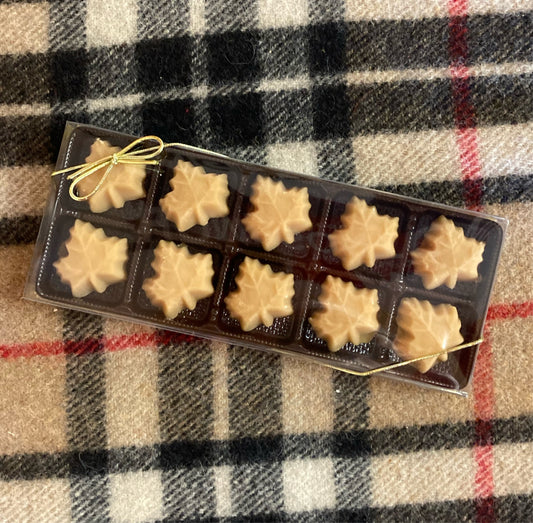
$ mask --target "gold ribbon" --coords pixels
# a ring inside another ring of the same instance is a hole
[[[160,161],[155,159],[169,144],[165,144],[162,139],[156,136],[150,135],[135,140],[125,147],[112,155],[110,155],[93,162],[77,165],[53,172],[52,176],[68,173],[67,180],[71,180],[69,191],[70,197],[77,201],[83,201],[87,200],[97,192],[101,187],[110,173],[113,167],[119,164],[140,165],[157,165]],[[78,196],[75,191],[77,185],[84,179],[104,168],[106,168],[105,172],[95,187],[89,194],[82,196]],[[133,149],[145,142],[155,142],[159,145],[133,150]]]
[[[358,371],[348,370],[344,368],[338,367],[332,364],[326,364],[327,366],[337,370],[340,370],[356,376],[368,376],[400,367],[419,361],[439,356],[444,354],[453,352],[477,345],[483,342],[483,338],[479,338],[479,339],[459,345],[430,354],[394,363],[379,367],[366,371]]]

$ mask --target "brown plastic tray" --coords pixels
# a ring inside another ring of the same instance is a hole
[[[230,343],[303,356],[314,361],[348,371],[363,371],[400,361],[392,347],[396,331],[396,312],[401,299],[410,295],[436,304],[448,303],[456,307],[462,324],[461,333],[466,342],[481,337],[504,234],[505,220],[481,214],[360,187],[338,183],[234,160],[183,146],[167,148],[159,166],[147,166],[146,198],[126,203],[124,207],[97,214],[91,212],[87,203],[73,201],[68,194],[69,182],[64,175],[57,177],[40,231],[26,296],[56,305],[149,324],[157,327],[220,340]],[[83,298],[73,298],[69,287],[61,282],[52,264],[62,255],[69,230],[77,218],[102,228],[109,235],[127,238],[129,247],[128,281],[112,285],[102,294],[92,293]],[[161,311],[152,305],[142,289],[142,282],[153,274],[154,249],[160,239],[186,244],[192,252],[212,253],[215,271],[213,295],[200,301],[194,311],[185,310],[173,320],[166,319]],[[378,289],[380,331],[371,342],[355,346],[349,343],[336,353],[330,353],[324,341],[317,337],[307,320],[319,306],[320,285],[329,273],[357,286]],[[464,229],[466,235],[486,243],[483,260],[478,268],[479,276],[475,281],[459,282],[453,290],[443,286],[431,291],[425,289],[420,278],[413,273],[409,253],[419,245],[433,220],[442,214]],[[312,230],[297,235],[293,244],[283,244],[268,253],[248,235],[241,221],[250,209],[251,187],[258,174],[282,181],[288,187],[308,187],[311,205]],[[230,316],[224,304],[224,298],[234,288],[238,265],[247,255],[271,265],[274,271],[293,273],[295,277],[294,315],[276,319],[271,327],[261,326],[248,333],[241,330],[238,322]],[[399,217],[399,235],[395,243],[396,256],[377,262],[373,268],[363,266],[347,272],[331,251],[327,235],[341,226],[340,219],[346,204],[354,195],[377,207],[378,213]],[[180,158],[202,166],[209,172],[227,174],[230,192],[228,217],[210,219],[206,226],[197,226],[180,233],[173,223],[168,221],[158,205],[159,199],[169,191],[173,168]],[[409,365],[385,372],[387,376],[452,391],[464,389],[472,376],[477,347],[471,347],[450,354],[447,362],[440,362],[424,375]],[[89,126],[68,123],[56,169],[84,163],[92,143],[98,136],[121,148],[131,142],[134,137]]]

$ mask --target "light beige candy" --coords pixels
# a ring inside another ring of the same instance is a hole
[[[433,221],[420,246],[411,253],[415,273],[421,276],[424,286],[428,289],[433,289],[443,284],[453,289],[458,281],[465,281],[477,279],[478,273],[478,266],[482,260],[485,244],[474,239],[465,237],[463,229],[455,226],[454,221],[441,216]]]
[[[173,319],[184,309],[195,310],[198,301],[213,294],[214,290],[212,280],[214,274],[212,254],[191,254],[186,246],[178,246],[173,242],[161,240],[154,251],[155,258],[151,265],[156,275],[145,280],[142,287],[153,305],[161,309],[168,319]]]
[[[91,211],[97,213],[104,212],[111,208],[122,208],[126,201],[134,200],[145,197],[145,193],[143,184],[146,174],[145,165],[119,164],[113,166],[104,182],[97,192],[90,197],[88,201]],[[91,163],[120,151],[120,147],[113,147],[106,140],[96,139],[92,145],[90,155],[86,158],[86,162]],[[80,196],[87,196],[94,190],[106,171],[106,166],[78,182],[77,188]]]
[[[228,179],[226,174],[218,174],[208,173],[200,166],[195,166],[187,161],[179,160],[174,170],[174,175],[170,182],[172,190],[159,200],[159,204],[168,220],[173,222],[181,233],[196,225],[206,225],[211,218],[223,217],[229,214],[227,200],[229,196]]]
[[[330,351],[336,352],[349,341],[356,345],[370,341],[379,328],[377,316],[379,310],[378,293],[376,289],[358,289],[350,282],[346,282],[339,278],[328,275],[321,287],[321,293],[319,297],[321,308],[310,317],[309,321],[318,336],[326,341]]]
[[[361,199],[353,197],[347,205],[344,213],[341,217],[342,227],[329,235],[329,240],[333,254],[341,260],[343,267],[347,270],[352,270],[364,264],[369,267],[373,267],[377,259],[383,259],[395,256],[394,243],[398,236],[398,230],[399,218],[378,214],[375,206],[371,206]]]
[[[406,360],[415,358],[438,352],[442,350],[452,348],[463,343],[463,338],[460,332],[461,324],[456,307],[448,304],[433,305],[428,301],[410,297],[402,300],[398,309],[397,322],[398,330],[394,343],[394,348],[400,357]],[[425,373],[435,364],[437,360],[446,361],[448,357],[446,354],[412,363],[420,372]]]
[[[252,187],[253,193],[250,199],[254,209],[241,220],[251,238],[261,243],[265,251],[271,251],[283,242],[290,244],[294,242],[295,235],[312,228],[312,223],[309,217],[311,206],[307,188],[298,188],[286,189],[282,182],[274,182],[271,178],[258,176]]]
[[[70,286],[73,296],[78,297],[83,297],[94,291],[101,293],[105,291],[109,285],[126,280],[125,266],[128,256],[128,244],[126,238],[108,237],[101,228],[96,228],[89,223],[78,219],[70,230],[70,237],[65,243],[68,254],[53,263],[62,281]]]
[[[225,299],[225,303],[232,317],[239,320],[242,330],[249,331],[262,324],[268,327],[273,324],[274,318],[287,316],[293,313],[292,300],[294,293],[294,275],[281,272],[274,273],[270,266],[252,258],[246,257],[239,267],[239,271],[236,277],[237,289],[228,295]]]

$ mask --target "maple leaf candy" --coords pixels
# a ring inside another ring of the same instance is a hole
[[[460,345],[464,340],[460,333],[461,325],[457,310],[454,306],[448,304],[432,305],[429,301],[412,298],[404,298],[399,305],[397,319],[398,330],[394,343],[394,348],[400,357],[406,360],[431,354]],[[435,364],[437,360],[446,361],[449,355],[445,353],[437,357],[429,358],[412,363],[421,373],[425,373]]]
[[[429,230],[424,237],[420,246],[411,253],[414,272],[420,276],[425,288],[430,290],[444,284],[453,290],[458,281],[476,280],[478,273],[477,269],[482,260],[485,244],[472,238],[465,237],[463,229],[455,226],[454,221],[441,216],[431,223]]]
[[[128,244],[126,238],[108,237],[101,228],[96,228],[90,223],[77,219],[74,225],[70,230],[70,237],[65,243],[68,254],[55,262],[54,266],[58,273],[62,282],[69,285],[74,297],[83,297],[94,291],[101,293],[105,291],[109,285],[126,280],[125,264],[128,257]]]
[[[174,168],[174,176],[170,181],[171,191],[164,196],[159,202],[160,206],[168,220],[174,223],[181,233],[196,225],[206,225],[210,219],[227,216],[229,212],[227,201],[229,196],[228,179],[226,174],[207,173],[201,166],[194,166],[191,162],[180,160]]]
[[[394,244],[398,236],[398,230],[399,218],[378,214],[375,206],[371,206],[361,199],[353,197],[346,206],[345,211],[341,217],[342,228],[335,231],[328,236],[333,254],[340,259],[343,267],[349,271],[355,269],[363,264],[369,267],[373,267],[377,259],[383,259],[395,256],[395,249]]]
[[[349,341],[356,345],[370,341],[379,328],[377,316],[379,309],[377,289],[358,289],[350,282],[346,282],[339,278],[328,275],[321,287],[321,293],[319,299],[322,308],[310,317],[309,321],[318,336],[326,341],[330,352],[336,352]]]
[[[178,246],[174,242],[161,240],[154,251],[155,257],[151,265],[156,275],[145,280],[142,287],[152,304],[161,309],[167,319],[174,319],[183,309],[195,310],[198,301],[213,294],[214,290],[212,283],[214,272],[212,254],[191,254],[186,246],[182,245]]]
[[[238,274],[235,279],[238,288],[225,298],[225,303],[231,316],[239,321],[243,331],[250,331],[262,324],[269,327],[273,324],[274,318],[287,316],[293,313],[292,300],[294,293],[294,275],[281,272],[274,273],[269,264],[263,264],[257,260],[248,257],[240,264]]]
[[[287,189],[281,181],[277,182],[268,177],[258,176],[252,187],[253,193],[250,199],[254,209],[246,215],[242,220],[246,230],[252,239],[260,242],[265,251],[271,251],[283,242],[290,244],[294,242],[295,235],[312,228],[312,223],[309,217],[311,206],[307,188],[295,188]]]
[[[145,166],[119,163],[113,166],[104,182],[97,192],[91,196],[88,200],[91,211],[95,213],[101,213],[113,208],[122,208],[125,202],[145,197],[145,192],[143,184],[146,174]],[[120,151],[120,147],[113,147],[106,141],[98,138],[92,143],[90,154],[85,158],[86,162],[91,163]],[[107,167],[103,167],[80,181],[77,186],[79,196],[87,196],[95,189],[105,173]]]

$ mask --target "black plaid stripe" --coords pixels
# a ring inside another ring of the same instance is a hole
[[[171,441],[176,440],[195,441],[207,438],[211,435],[213,430],[212,387],[212,354],[208,342],[199,340],[186,346],[182,344],[171,343],[160,346],[159,351],[159,381],[158,385],[160,402],[159,422],[162,441]]]
[[[215,515],[214,509],[216,505],[215,500],[214,478],[212,469],[202,469],[198,468],[190,469],[182,469],[178,468],[162,474],[163,492],[163,502],[165,519],[173,521],[185,521],[202,518]]]
[[[312,139],[313,135],[313,104],[312,95],[309,89],[302,88],[297,90],[267,92],[262,95],[262,110],[265,117],[264,129],[266,138],[269,143],[301,141],[306,141]]]
[[[59,103],[82,99],[88,94],[88,83],[87,74],[89,62],[88,54],[86,49],[76,49],[62,50],[57,52],[53,55],[51,65],[52,70],[51,103]]]
[[[347,66],[346,59],[347,51],[346,47],[347,41],[347,29],[346,25],[340,22],[317,25],[309,27],[309,45],[310,71],[312,75],[332,75],[345,72]]]
[[[130,46],[124,45],[118,45],[104,48],[94,48],[89,50],[87,58],[88,94],[90,98],[116,97],[121,95],[140,91],[137,78],[137,71],[138,63],[136,57],[136,49]]]
[[[445,67],[449,64],[448,47],[449,30],[447,19],[424,19],[422,20],[400,20],[396,21],[382,20],[363,21],[349,24],[347,41],[349,70],[370,70],[406,68]]]
[[[529,74],[510,76],[477,77],[471,79],[471,90],[472,102],[476,110],[478,125],[494,125],[508,123],[515,124],[530,121],[533,115],[533,99],[531,92],[533,81],[533,75]],[[507,105],[506,101],[512,102]]]
[[[152,447],[129,447],[89,450],[80,456],[79,451],[73,450],[55,454],[24,454],[0,456],[0,471],[2,479],[9,480],[57,478],[67,477],[73,471],[80,476],[89,476],[110,473],[120,473],[157,468],[167,473],[177,469],[204,469],[226,465],[246,467],[256,464],[276,464],[282,460],[333,458],[338,461],[355,460],[351,467],[360,467],[363,460],[370,456],[381,456],[419,452],[471,448],[475,437],[475,421],[462,422],[376,429],[363,428],[312,435],[261,436],[232,439],[225,441],[177,441],[155,445],[155,454]],[[519,416],[514,418],[494,419],[492,428],[493,446],[533,442],[533,416]]]
[[[189,12],[189,0],[172,0],[168,1],[156,0],[149,2],[140,2],[137,4],[138,8],[137,19],[137,32],[145,39],[157,39],[163,34],[169,36],[174,36],[178,34],[182,34],[187,31],[190,23]],[[172,13],[171,17],[168,13]]]
[[[7,245],[33,243],[36,239],[41,221],[39,217],[21,215],[13,218],[0,218],[0,245]]]
[[[259,37],[257,31],[236,31],[210,35],[206,36],[206,45],[208,60],[208,67],[209,83],[214,84],[232,82],[239,82],[252,81],[256,79],[260,72],[259,63],[259,57],[257,51]]]
[[[356,167],[354,164],[354,158],[352,141],[347,139],[336,139],[332,140],[325,140],[317,143],[318,153],[319,173],[322,178],[349,183],[354,183],[356,180]]]
[[[108,125],[120,131],[128,134],[140,136],[144,134],[149,134],[144,132],[143,125],[143,116],[140,106],[132,106],[134,107],[122,108],[117,108],[100,110],[92,112],[90,116],[90,123],[97,126]]]
[[[139,85],[143,91],[148,93],[153,91],[166,90],[176,86],[180,87],[189,85],[191,80],[190,68],[191,42],[189,36],[176,36],[174,37],[140,41],[136,46],[135,53],[138,69]]]
[[[236,79],[243,74],[248,79],[258,71],[256,62],[262,62],[263,76],[296,76],[306,69],[308,57],[311,71],[315,74],[333,74],[344,71],[379,70],[448,66],[448,19],[422,19],[421,20],[367,21],[344,23],[320,22],[305,28],[292,28],[257,30],[251,22],[232,30],[232,25],[224,25],[223,31],[214,31],[204,37],[211,53],[213,80]],[[2,56],[2,80],[9,81],[14,73],[20,77],[36,70],[42,74],[34,75],[42,87],[36,90],[33,84],[27,98],[17,94],[24,85],[13,81],[6,100],[32,101],[39,93],[44,99],[46,92],[45,81],[60,82],[60,74],[47,74],[47,68],[57,64],[56,71],[68,75],[81,74],[82,84],[86,52],[84,31],[70,29],[67,20],[83,28],[79,21],[86,11],[85,3],[72,1],[51,4],[51,43],[62,43],[49,54]],[[517,13],[510,15],[476,15],[468,18],[470,64],[526,61],[531,58],[531,41],[532,13]],[[147,90],[185,84],[188,79],[187,68],[190,62],[190,37],[180,26],[186,27],[188,17],[186,11],[180,19],[167,22],[174,28],[169,32],[161,32],[134,45],[138,54],[139,73],[144,79],[140,86]],[[236,16],[229,7],[220,11],[211,3],[207,10],[207,15],[216,19],[216,23],[221,25],[226,12],[238,24],[239,17],[249,17],[254,10],[238,9],[242,14]],[[129,83],[134,76],[129,76],[125,91],[136,92],[136,85]],[[68,33],[61,38],[53,33],[60,30]],[[156,10],[153,4],[143,4],[145,9]],[[148,23],[140,12],[140,24]],[[112,67],[117,67],[122,63],[118,58]],[[162,77],[150,74],[159,71]],[[71,68],[61,67],[67,62]]]
[[[49,40],[52,50],[73,49],[84,48],[86,43],[85,22],[87,11],[87,0],[54,0],[50,2],[50,26],[49,30],[50,36]]]
[[[264,143],[264,133],[261,94],[253,92],[248,93],[217,96],[209,98],[209,107],[211,128],[216,141],[214,145],[218,148],[227,146],[232,147],[259,145]]]
[[[533,29],[533,12],[520,12],[501,15],[481,15],[468,17],[467,23],[468,31],[468,39],[469,63],[486,62],[505,62],[510,60],[517,61],[530,61],[532,57],[531,33]]]
[[[257,22],[257,0],[212,0],[205,3],[205,13],[206,27],[209,32],[215,33],[219,33],[236,29],[247,29],[255,26]]]
[[[335,482],[337,497],[337,505],[340,510],[356,510],[368,506],[372,493],[371,468],[370,460],[363,457],[359,458],[347,458],[334,460]]]
[[[40,164],[47,164],[52,163],[51,122],[49,117],[41,116],[25,116],[23,117],[0,117],[0,140],[4,143],[10,143],[10,147],[3,150],[0,159],[0,164],[8,166],[13,165],[24,165],[29,163]]]
[[[281,371],[280,356],[259,354],[252,351],[235,348],[229,350],[229,370],[228,385],[230,430],[232,437],[246,436],[251,437],[272,434],[280,434],[282,430],[281,411],[282,404],[281,395]]]
[[[91,477],[84,477],[74,476],[70,478],[71,500],[71,515],[73,520],[85,523],[92,523],[98,521],[109,521],[109,480],[107,476],[96,475]]]
[[[243,466],[233,466],[231,481],[232,503],[233,513],[239,516],[246,516],[252,518],[264,513],[280,514],[283,510],[283,490],[282,465],[278,463],[256,463]]]
[[[109,449],[107,461],[107,471],[112,474],[117,474],[138,471],[143,471],[159,469],[161,461],[160,458],[160,447],[157,445],[146,447],[122,447]]]
[[[371,495],[371,485],[370,456],[373,438],[369,438],[368,425],[368,379],[363,379],[342,373],[333,373],[333,384],[335,407],[334,429],[337,434],[351,434],[345,438],[339,437],[333,439],[332,446],[333,455],[337,457],[334,461],[335,482],[339,509],[358,509],[367,505]]]
[[[315,23],[339,21],[343,21],[345,13],[344,2],[338,2],[335,0],[308,0],[308,5],[311,21]]]
[[[27,54],[21,56],[17,55],[9,56],[0,55],[0,63],[4,70],[0,75],[0,103],[15,104],[43,102],[48,102],[52,73],[50,59],[47,55],[41,54]],[[34,81],[28,83],[28,73],[30,72],[35,75]]]
[[[167,142],[180,142],[188,144],[192,144],[196,143],[196,130],[194,108],[194,102],[191,97],[186,99],[165,100],[145,103],[142,107],[142,117],[144,133],[157,135]]]
[[[351,133],[351,113],[357,111],[362,105],[357,103],[360,95],[354,87],[352,97],[355,103],[355,108],[350,99],[350,95],[347,86],[343,83],[333,85],[318,86],[314,87],[312,92],[313,108],[313,120],[314,138],[317,140],[323,140],[349,137]],[[358,111],[356,121],[366,119]],[[364,109],[368,110],[365,98],[365,102]]]
[[[106,519],[108,511],[109,487],[106,475],[108,468],[107,440],[105,414],[105,357],[101,340],[102,333],[101,320],[85,314],[72,311],[63,311],[64,322],[63,335],[67,354],[66,365],[67,431],[69,447],[76,452],[70,453],[69,468],[72,518],[77,521],[93,521]]]
[[[262,77],[267,79],[274,78],[294,77],[308,74],[309,66],[309,42],[308,29],[298,27],[297,28],[285,29],[274,29],[260,32],[257,37],[257,59],[260,64]]]

